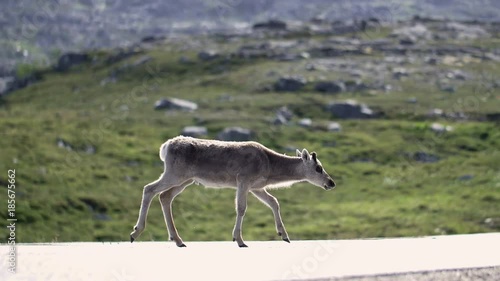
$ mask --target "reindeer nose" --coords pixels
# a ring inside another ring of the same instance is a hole
[[[328,185],[330,188],[334,188],[336,186],[335,182],[331,179],[328,180]]]

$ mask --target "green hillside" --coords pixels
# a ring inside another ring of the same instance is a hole
[[[16,169],[17,242],[85,241],[127,241],[137,218],[143,186],[159,177],[163,169],[157,151],[164,141],[179,134],[185,126],[198,125],[208,128],[207,138],[215,138],[225,127],[240,126],[254,131],[253,139],[281,153],[292,154],[295,147],[317,152],[325,168],[336,181],[337,189],[328,192],[308,184],[297,184],[293,188],[271,191],[280,201],[283,219],[292,240],[409,236],[500,231],[500,125],[489,118],[500,110],[499,62],[492,60],[472,58],[461,63],[440,57],[434,71],[461,70],[473,77],[456,82],[452,91],[442,90],[426,76],[423,56],[405,66],[411,76],[399,79],[387,75],[384,80],[392,86],[390,91],[371,89],[333,94],[315,91],[314,86],[317,80],[351,80],[346,74],[335,70],[310,70],[309,64],[320,65],[322,57],[313,56],[297,59],[245,58],[234,55],[242,44],[258,44],[275,37],[247,37],[224,39],[215,36],[184,38],[172,38],[138,46],[130,57],[120,58],[117,50],[91,51],[89,60],[66,71],[47,69],[38,72],[39,82],[1,98],[0,111],[0,163],[1,201],[7,201],[8,169]],[[174,202],[174,214],[179,232],[185,241],[200,240],[230,240],[234,219],[234,189],[208,189],[194,185],[185,190]],[[244,224],[244,239],[249,240],[278,240],[271,211],[251,196]],[[377,115],[369,119],[339,119],[326,109],[329,102],[353,99],[367,104]],[[147,227],[139,241],[169,240],[159,202],[155,199],[149,213]],[[192,112],[179,110],[154,110],[155,101],[169,97],[181,98],[198,103],[198,109]],[[347,55],[332,59],[358,63],[363,67],[382,64],[386,55],[375,50],[362,54]],[[300,91],[275,91],[273,84],[283,75],[303,75],[308,83]],[[276,111],[286,105],[295,115],[286,125],[272,125]],[[330,36],[311,36],[298,33],[279,39],[322,43]],[[466,43],[471,46],[487,47],[499,40],[498,33],[489,38]],[[388,31],[383,29],[360,35],[363,40],[386,38]],[[200,59],[197,54],[207,48],[218,50],[219,55],[209,60]],[[436,122],[453,128],[438,134],[430,129]],[[326,126],[335,120],[343,127],[340,132],[329,131]],[[311,127],[298,126],[298,121],[303,118],[312,118]],[[435,108],[443,109],[444,115],[428,116],[429,111]],[[376,83],[375,78],[363,75],[363,83]],[[2,221],[7,219],[7,206],[0,213]],[[464,113],[464,118],[449,117],[456,113]],[[301,53],[300,46],[290,52]],[[423,162],[420,156],[434,159]],[[393,74],[396,67],[386,66]],[[445,42],[459,46],[465,43]]]

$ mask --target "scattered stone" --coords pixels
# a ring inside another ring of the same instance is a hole
[[[196,103],[189,101],[181,99],[175,98],[165,98],[167,99],[163,99],[156,101],[155,105],[155,109],[157,110],[164,109],[176,109],[181,110],[192,111],[197,110],[198,106]]]
[[[484,225],[485,223],[488,227],[496,229],[500,229],[500,218],[486,218],[484,221]]]
[[[453,127],[451,126],[446,126],[439,123],[432,123],[430,127],[430,130],[436,133],[442,133],[449,132],[453,130]]]
[[[393,31],[391,35],[391,36],[399,38],[401,40],[408,40],[412,42],[411,44],[412,44],[419,40],[427,40],[431,39],[432,35],[432,34],[426,26],[422,24],[416,24],[416,25],[408,27],[409,26],[399,28]]]
[[[416,97],[411,97],[406,100],[408,104],[409,103],[412,104],[416,104],[418,101]]]
[[[225,129],[217,135],[219,140],[228,141],[247,141],[251,139],[252,135],[252,134],[251,130],[239,127],[230,127]]]
[[[443,110],[438,108],[433,108],[435,109],[430,110],[428,114],[427,115],[427,116],[432,118],[437,117],[442,117],[444,116],[444,112]]]
[[[371,88],[369,85],[367,85],[360,80],[348,80],[344,82],[344,83],[346,91],[351,92],[358,92],[367,90]],[[386,85],[383,87],[389,86],[391,85]]]
[[[207,128],[202,126],[188,126],[184,127],[181,133],[181,135],[193,137],[199,137],[206,136],[208,133]]]
[[[427,163],[434,163],[439,161],[441,159],[437,156],[432,154],[428,154],[424,152],[420,151],[413,153],[413,159],[418,162]]]
[[[329,82],[318,82],[315,86],[315,90],[319,92],[328,93],[332,93],[332,94],[344,92],[346,89],[344,82],[331,81]]]
[[[198,57],[199,59],[204,61],[208,61],[216,59],[220,57],[220,55],[217,51],[213,50],[206,50],[198,53]]]
[[[467,181],[473,179],[474,176],[470,174],[465,174],[467,175],[460,176],[458,179],[458,180],[463,181]]]
[[[490,121],[500,122],[500,113],[488,113],[490,114],[486,114],[486,118],[489,122]]]
[[[328,110],[335,116],[342,119],[361,119],[372,118],[376,116],[371,109],[367,105],[363,104],[359,104],[356,100],[347,100],[340,102],[333,102],[328,105]]]
[[[312,126],[312,120],[309,118],[303,118],[298,121],[298,125],[302,127],[308,128]]]
[[[330,122],[327,127],[327,130],[331,132],[340,132],[342,129],[341,125],[339,124],[341,123],[335,122]]]
[[[393,78],[400,80],[403,77],[407,77],[409,76],[409,72],[404,68],[395,68],[392,72]]]
[[[15,81],[16,80],[14,76],[9,76],[5,77],[0,77],[0,96],[4,95],[8,93],[13,90],[13,85]]]
[[[274,125],[284,125],[288,123],[288,122],[285,117],[279,114],[277,114],[273,120],[272,123]]]
[[[293,117],[293,112],[288,109],[288,107],[284,106],[282,106],[276,111],[276,115],[274,121],[273,119],[272,124],[277,125],[283,125],[288,123]]]
[[[284,76],[286,77],[281,77],[274,85],[274,90],[280,92],[280,91],[293,92],[301,90],[306,84],[306,79],[301,76]]]
[[[279,20],[268,20],[270,21],[263,22],[259,22],[253,25],[253,29],[260,29],[279,30],[285,30],[287,29],[287,25],[286,22]]]
[[[455,86],[449,85],[441,85],[440,88],[441,91],[449,93],[454,93],[456,90]]]
[[[92,155],[96,153],[96,147],[92,145],[87,145],[84,147],[84,151],[87,155],[88,154]]]
[[[447,73],[446,74],[446,78],[451,79],[460,80],[465,81],[468,77],[468,73],[467,75],[464,71],[456,69],[457,70],[452,70]]]
[[[55,70],[63,72],[69,70],[72,66],[84,63],[90,61],[90,56],[89,58],[88,54],[82,53],[66,53],[60,57],[55,67]]]
[[[472,40],[491,36],[487,31],[480,26],[477,25],[465,24],[457,22],[446,22],[437,30],[448,33],[453,39],[464,40]]]
[[[68,151],[72,151],[73,150],[73,146],[68,142],[65,140],[61,138],[57,138],[56,141],[58,147],[68,150]]]
[[[282,106],[277,110],[276,115],[278,115],[283,116],[286,121],[290,121],[293,117],[294,114],[293,113],[287,106]]]

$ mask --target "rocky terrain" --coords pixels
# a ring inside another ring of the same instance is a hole
[[[216,0],[204,1],[198,0],[176,1],[144,0],[80,0],[76,1],[60,0],[8,0],[3,2],[0,11],[0,72],[13,69],[17,63],[33,63],[44,65],[52,63],[61,53],[86,49],[129,45],[147,36],[163,36],[180,33],[201,33],[219,30],[245,30],[254,22],[271,19],[307,21],[312,18],[322,19],[330,21],[360,20],[374,18],[385,23],[395,23],[399,20],[407,20],[416,15],[435,18],[457,20],[500,21],[500,4],[496,1],[485,0],[477,1],[454,0],[440,1],[434,0],[418,1],[414,0],[368,1],[316,0],[310,1],[290,0]]]

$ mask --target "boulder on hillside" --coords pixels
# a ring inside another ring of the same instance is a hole
[[[293,92],[301,90],[306,84],[306,79],[301,76],[284,76],[279,79],[274,85],[274,90],[280,92],[280,91],[284,91]]]
[[[60,71],[66,71],[72,67],[72,66],[84,63],[89,61],[90,59],[89,55],[84,53],[66,53],[61,56],[58,61],[55,67],[55,70]]]
[[[220,55],[217,51],[213,50],[205,50],[198,53],[198,57],[199,59],[204,61],[208,61],[216,59],[220,57]]]
[[[285,30],[287,29],[287,25],[286,22],[279,20],[272,19],[265,22],[260,22],[256,23],[253,25],[253,29],[259,29],[278,30]]]
[[[347,100],[345,101],[337,102],[333,102],[328,105],[328,110],[335,116],[342,119],[364,119],[376,117],[374,113],[368,106],[364,104],[360,104],[354,100]]]
[[[229,127],[227,128],[226,128],[218,134],[218,139],[224,141],[248,141],[250,140],[252,136],[252,132],[251,130],[239,127]]]
[[[302,118],[304,119],[300,119],[297,124],[302,127],[307,128],[311,127],[312,125],[312,120],[309,118]]]
[[[342,126],[337,122],[330,122],[327,127],[327,130],[331,132],[340,132],[342,130]]]
[[[346,89],[344,82],[338,81],[327,81],[329,82],[321,81],[323,82],[318,82],[315,86],[315,90],[319,92],[337,94],[335,93],[340,93],[345,91]]]
[[[185,136],[196,137],[206,136],[208,133],[207,128],[202,126],[188,126],[184,127],[181,133],[181,134]]]
[[[15,81],[15,77],[13,76],[9,76],[5,77],[0,77],[0,96],[1,96],[10,92],[13,88],[14,83]]]
[[[155,109],[157,110],[166,109],[176,109],[181,110],[192,111],[196,110],[199,107],[196,103],[186,100],[175,98],[165,98],[167,99],[163,99],[156,101],[155,105]]]

